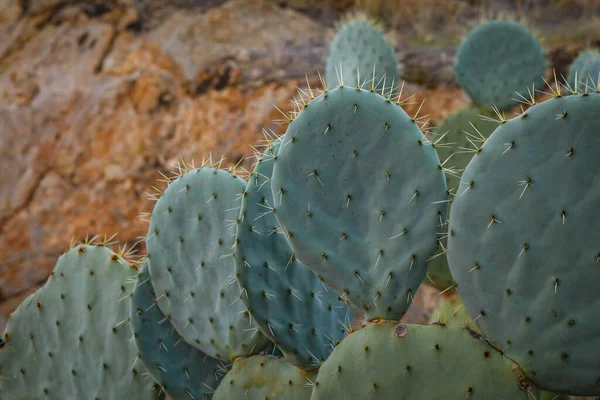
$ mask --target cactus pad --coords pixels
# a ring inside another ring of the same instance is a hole
[[[247,294],[243,299],[264,334],[279,345],[290,362],[304,369],[315,369],[328,357],[336,343],[344,337],[345,331],[339,321],[349,321],[352,316],[347,305],[337,299],[338,295],[319,280],[315,274],[296,259],[284,235],[277,229],[279,225],[276,219],[270,181],[280,142],[276,141],[264,152],[250,178],[242,204],[242,222],[238,225],[235,261],[238,277]]]
[[[417,125],[398,105],[374,92],[344,87],[326,92],[309,103],[288,126],[274,168],[271,185],[278,220],[285,228],[285,233],[296,256],[353,306],[364,310],[366,318],[400,318],[411,304],[413,295],[425,275],[428,259],[434,255],[441,223],[445,218],[447,195],[445,178],[436,152]]]
[[[232,368],[224,378],[214,395],[213,400],[253,399],[268,400],[310,400],[312,391],[310,383],[316,377],[316,372],[306,372],[289,363],[285,358],[278,358],[267,355],[257,355],[247,358],[240,358],[234,362]]]
[[[146,261],[140,270],[136,287],[132,298],[131,321],[135,339],[142,360],[155,380],[169,395],[173,400],[210,399],[226,370],[220,361],[210,357],[183,341],[155,303],[155,297]]]
[[[458,47],[455,59],[454,71],[457,82],[478,106],[488,108],[495,106],[502,110],[508,109],[518,104],[516,92],[524,94],[535,85],[536,89],[543,88],[546,64],[544,53],[538,40],[529,29],[518,23],[512,21],[494,20],[486,23],[472,30],[464,39]]]
[[[600,358],[589,356],[600,344],[600,326],[597,322],[600,317],[600,246],[598,205],[600,201],[600,115],[600,93],[554,98],[532,107],[519,116],[502,124],[488,139],[466,169],[461,180],[462,190],[469,189],[454,199],[449,229],[448,262],[466,308],[477,321],[481,330],[521,366],[531,379],[545,390],[580,395],[600,395]]]
[[[199,168],[188,172],[171,182],[158,201],[153,211],[147,238],[150,274],[161,311],[170,318],[172,324],[185,341],[212,357],[231,362],[235,357],[249,355],[262,350],[269,342],[259,331],[240,298],[241,289],[235,282],[235,268],[233,259],[234,231],[246,182],[229,172],[213,168]]]
[[[451,297],[441,296],[440,300],[429,321],[430,324],[437,324],[448,325],[458,327],[467,327],[479,333],[482,333],[471,317],[469,316],[460,299],[455,293]]]
[[[537,398],[537,390],[514,363],[482,340],[480,335],[465,328],[433,325],[426,326],[401,324],[396,321],[385,321],[376,323],[369,323],[366,327],[351,334],[335,349],[330,357],[322,366],[319,372],[311,400],[348,399],[379,399],[383,400],[422,399],[524,399]]]
[[[579,91],[585,91],[587,85],[588,91],[593,90],[600,84],[598,81],[600,73],[600,52],[596,50],[587,50],[577,56],[570,68],[567,80],[570,87]],[[576,78],[579,84],[576,86],[575,82]]]
[[[145,378],[146,369],[138,357],[138,351],[131,339],[132,333],[129,324],[129,298],[133,288],[137,271],[122,258],[105,247],[85,244],[75,247],[60,257],[53,273],[43,287],[28,297],[24,301],[10,317],[4,334],[5,344],[0,352],[0,397],[6,399],[115,399],[119,398],[156,399],[159,393],[152,381]]]

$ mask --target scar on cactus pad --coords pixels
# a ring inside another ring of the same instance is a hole
[[[121,398],[149,399],[163,398],[153,381],[146,379],[147,370],[138,357],[138,350],[132,339],[132,331],[129,325],[130,306],[129,301],[138,271],[128,263],[122,254],[115,253],[102,244],[96,246],[94,239],[75,246],[60,257],[53,272],[44,286],[25,299],[9,318],[4,335],[6,343],[0,351],[0,397],[7,399],[84,399],[93,398],[112,399]]]
[[[533,106],[517,117],[506,121],[486,140],[463,173],[460,186],[469,189],[463,196],[457,196],[453,201],[448,244],[448,260],[452,275],[458,284],[461,297],[469,314],[476,317],[482,332],[519,364],[530,378],[545,390],[576,395],[600,395],[600,359],[589,355],[600,343],[600,311],[597,294],[600,289],[600,218],[598,212],[600,201],[600,113],[600,92],[582,93],[564,97],[555,89],[554,98]]]

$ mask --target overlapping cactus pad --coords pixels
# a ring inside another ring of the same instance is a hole
[[[598,209],[600,196],[600,92],[554,98],[532,107],[519,116],[502,124],[485,143],[466,169],[461,179],[462,195],[456,197],[453,204],[448,251],[449,264],[468,312],[476,319],[483,333],[494,341],[542,387],[551,391],[587,395],[600,395],[600,359],[594,355],[600,343],[600,297],[600,216]]]
[[[319,371],[311,400],[350,399],[410,400],[415,399],[525,399],[538,398],[538,391],[515,364],[481,339],[480,335],[465,328],[433,325],[426,326],[401,324],[396,321],[385,321],[371,324],[347,337],[335,350]]]
[[[237,229],[237,241],[235,258],[236,268],[240,283],[245,289],[244,300],[264,334],[277,343],[291,362],[305,369],[315,369],[328,357],[334,346],[345,336],[345,330],[340,322],[349,322],[353,314],[345,304],[337,299],[338,295],[319,280],[313,272],[296,259],[275,216],[275,211],[270,181],[280,144],[278,140],[265,150],[249,180],[241,208],[243,218]]]
[[[587,87],[587,91],[594,91],[599,84],[600,74],[600,52],[597,50],[587,50],[579,54],[571,66],[567,79],[569,85],[571,89],[579,91],[585,91]]]
[[[5,344],[0,351],[0,398],[13,400],[24,399],[156,399],[161,397],[153,382],[145,377],[147,370],[139,359],[135,343],[131,341],[132,331],[129,325],[129,299],[134,285],[137,272],[121,257],[104,246],[78,245],[60,257],[53,273],[44,286],[26,299],[10,317],[4,334]]]
[[[233,364],[232,368],[225,377],[212,399],[217,400],[250,399],[262,400],[311,400],[312,384],[316,376],[316,372],[306,372],[294,366],[285,359],[267,355],[256,355],[248,358],[236,360]]]
[[[230,172],[206,167],[191,170],[170,183],[156,204],[152,214],[147,240],[150,273],[159,306],[185,341],[212,357],[231,362],[235,357],[248,355],[261,350],[268,344],[268,339],[262,335],[240,298],[243,289],[236,283],[234,262],[232,257],[236,222],[242,197],[247,183]]]
[[[406,312],[421,281],[425,275],[427,262],[435,253],[440,222],[445,219],[447,195],[445,178],[436,152],[414,121],[395,103],[377,93],[355,88],[342,87],[333,89],[310,101],[290,124],[283,138],[271,182],[277,217],[296,256],[353,305],[364,311],[367,318],[399,318]]]
[[[140,270],[131,305],[131,323],[134,333],[135,340],[142,360],[155,380],[160,386],[174,400],[204,399],[211,398],[219,383],[227,371],[223,362],[210,357],[183,341],[168,319],[160,310],[156,304],[147,262],[146,261]]]

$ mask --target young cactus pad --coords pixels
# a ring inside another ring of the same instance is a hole
[[[593,90],[600,84],[599,80],[600,76],[600,52],[596,50],[586,50],[577,56],[570,68],[567,80],[570,87],[575,90],[584,92],[587,86],[588,91]],[[576,86],[576,80],[578,84]]]
[[[384,79],[386,88],[399,83],[400,79],[393,47],[389,44],[379,28],[365,17],[346,22],[339,30],[330,45],[329,54],[326,63],[326,85],[333,87],[337,85],[340,80],[346,84],[356,86],[358,77],[362,76],[374,81],[370,83],[380,89],[384,88]]]
[[[277,217],[296,256],[353,306],[363,310],[367,319],[379,318],[401,318],[411,304],[414,293],[425,275],[427,262],[435,253],[441,223],[445,220],[447,195],[445,178],[436,151],[413,120],[394,102],[374,92],[348,87],[338,87],[310,101],[290,124],[283,138],[271,182]]]
[[[590,355],[600,343],[600,299],[600,239],[598,206],[600,202],[600,93],[553,98],[532,107],[516,118],[507,121],[494,131],[469,164],[460,180],[463,193],[454,199],[449,229],[448,262],[467,311],[476,319],[481,330],[525,370],[529,377],[546,390],[582,395],[600,395],[600,358]]]
[[[211,397],[226,371],[222,362],[208,356],[185,342],[174,330],[171,324],[156,304],[147,261],[140,270],[134,293],[131,302],[131,323],[134,333],[134,337],[142,360],[155,380],[161,387],[174,400],[206,399]]]
[[[525,399],[537,398],[537,390],[514,363],[484,341],[476,332],[463,328],[434,325],[423,326],[402,324],[397,321],[384,321],[370,324],[351,334],[335,349],[330,357],[320,368],[311,400],[350,399],[408,400],[419,399]]]
[[[154,386],[154,382],[145,378],[147,370],[139,359],[135,343],[131,340],[132,332],[128,322],[130,305],[129,300],[137,272],[121,257],[103,246],[79,245],[60,257],[52,274],[44,286],[26,299],[9,318],[4,335],[6,343],[0,351],[0,398],[7,399],[156,399],[159,392]]]
[[[312,392],[311,382],[315,380],[316,372],[306,372],[289,363],[285,358],[278,358],[268,355],[256,355],[251,357],[237,359],[233,364],[232,368],[225,377],[215,393],[213,400],[255,399],[260,400],[310,400]]]
[[[149,268],[153,286],[162,312],[170,317],[172,324],[185,341],[212,357],[228,361],[260,351],[268,344],[268,339],[261,334],[240,298],[240,289],[235,282],[235,267],[232,255],[234,242],[234,227],[239,214],[241,199],[245,192],[246,182],[230,172],[213,168],[198,168],[185,173],[170,183],[158,201],[152,213],[147,239],[149,258]]]
[[[273,168],[281,141],[277,140],[267,149],[256,165],[255,170],[250,177],[241,208],[243,217],[237,229],[237,242],[235,256],[236,269],[240,283],[244,290],[243,299],[264,334],[278,344],[290,362],[304,369],[315,369],[327,358],[335,345],[345,336],[345,330],[339,321],[350,321],[352,314],[346,304],[338,300],[338,295],[319,280],[313,272],[297,260],[283,234],[278,228],[270,182]]]
[[[541,88],[544,84],[543,78],[545,74],[546,62],[544,53],[538,40],[528,28],[516,22],[500,20],[492,20],[472,30],[464,39],[458,47],[455,59],[454,71],[457,82],[478,106],[488,108],[495,106],[502,110],[509,109],[519,103],[516,92],[522,94],[533,88]]]

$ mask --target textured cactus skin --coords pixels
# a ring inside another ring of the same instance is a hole
[[[326,287],[311,270],[296,260],[284,235],[271,232],[279,225],[272,209],[274,204],[270,184],[273,167],[280,144],[279,139],[267,149],[250,177],[241,208],[243,219],[237,229],[237,241],[235,257],[236,269],[240,283],[246,290],[243,299],[264,334],[279,345],[290,362],[304,369],[315,369],[329,356],[335,344],[345,336],[345,330],[338,321],[350,321],[352,314],[346,304],[337,299],[338,295],[330,288]]]
[[[456,198],[453,203],[448,250],[449,265],[467,310],[472,317],[482,316],[477,321],[484,334],[494,341],[542,388],[550,391],[578,395],[600,395],[599,377],[600,359],[590,356],[590,350],[596,348],[600,334],[598,298],[600,271],[600,219],[597,210],[600,199],[600,142],[599,93],[554,98],[534,106],[520,116],[506,122],[496,129],[467,167],[462,177],[461,186],[470,188],[465,194]]]
[[[394,50],[382,34],[380,30],[369,22],[355,20],[349,22],[342,26],[330,44],[329,55],[326,64],[326,85],[332,88],[338,86],[341,77],[345,85],[356,86],[359,74],[361,78],[361,82],[375,78],[373,83],[382,89],[384,77],[388,88],[394,81],[397,85],[400,80]],[[375,77],[372,76],[375,68]]]
[[[545,74],[546,62],[542,48],[538,40],[526,27],[511,21],[494,20],[486,23],[474,29],[466,36],[457,49],[454,68],[455,76],[458,83],[478,106],[488,108],[495,105],[502,111],[510,108],[518,103],[515,92],[523,94],[535,84],[535,88],[542,88],[544,84],[543,79]]]
[[[429,323],[432,324],[436,323],[440,324],[444,324],[457,327],[467,327],[481,334],[481,331],[474,320],[470,317],[460,299],[455,293],[452,297],[441,296],[439,302],[430,319]]]
[[[231,362],[236,356],[245,356],[261,350],[268,344],[268,340],[259,331],[240,299],[240,288],[231,282],[235,280],[235,265],[231,256],[235,231],[228,226],[232,220],[234,225],[239,213],[239,207],[246,185],[245,181],[226,171],[212,168],[199,168],[186,173],[170,184],[156,204],[152,214],[147,240],[150,273],[161,311],[170,317],[174,327],[185,341],[212,357]]]
[[[154,379],[173,400],[210,399],[226,371],[221,362],[208,356],[185,342],[174,330],[171,324],[155,303],[155,297],[146,261],[140,269],[131,305],[131,323],[140,357]]]
[[[367,319],[401,317],[410,305],[414,293],[425,275],[427,260],[435,253],[440,223],[445,217],[447,193],[445,180],[436,151],[402,108],[373,92],[345,87],[334,89],[312,100],[288,126],[273,174],[271,183],[277,218],[286,229],[289,243],[297,257],[354,306],[364,311]]]
[[[314,380],[316,372],[306,372],[296,367],[283,358],[278,358],[268,355],[256,355],[248,358],[240,358],[234,362],[232,368],[225,377],[214,394],[213,400],[253,399],[268,400],[272,399],[283,400],[307,400],[311,398],[312,388],[307,385],[308,379]]]
[[[598,79],[600,72],[600,53],[596,50],[588,50],[579,54],[571,66],[567,79],[569,86],[574,89],[577,88],[578,91],[585,91],[587,85],[589,91],[594,90],[598,84]],[[579,83],[577,86],[575,82],[576,78]]]
[[[9,319],[4,335],[6,343],[0,352],[0,397],[4,399],[115,399],[119,398],[152,399],[161,398],[152,381],[145,378],[146,369],[137,356],[138,350],[131,340],[132,332],[127,320],[129,316],[129,304],[127,300],[131,293],[136,272],[125,260],[105,247],[79,245],[60,257],[53,273],[43,287],[25,299]]]
[[[415,399],[526,399],[531,398],[526,388],[537,398],[537,391],[512,361],[478,338],[478,334],[465,328],[433,325],[422,326],[400,324],[396,321],[384,321],[376,323],[369,323],[366,327],[351,334],[335,349],[330,357],[320,368],[311,400],[340,399],[377,399],[386,400]]]
[[[474,145],[481,146],[481,135],[487,138],[499,124],[482,118],[482,116],[490,118],[496,116],[490,110],[476,108],[464,108],[448,116],[439,126],[436,131],[439,141],[436,147],[441,162],[451,159],[444,165],[455,168],[458,176],[446,174],[447,187],[452,199],[457,193],[460,180],[460,175],[475,153]],[[442,290],[450,289],[455,284],[449,269],[446,256],[443,250],[447,248],[447,239],[442,239],[438,252],[439,256],[431,260],[428,266],[427,276],[423,282]],[[450,205],[448,213],[452,210]]]

